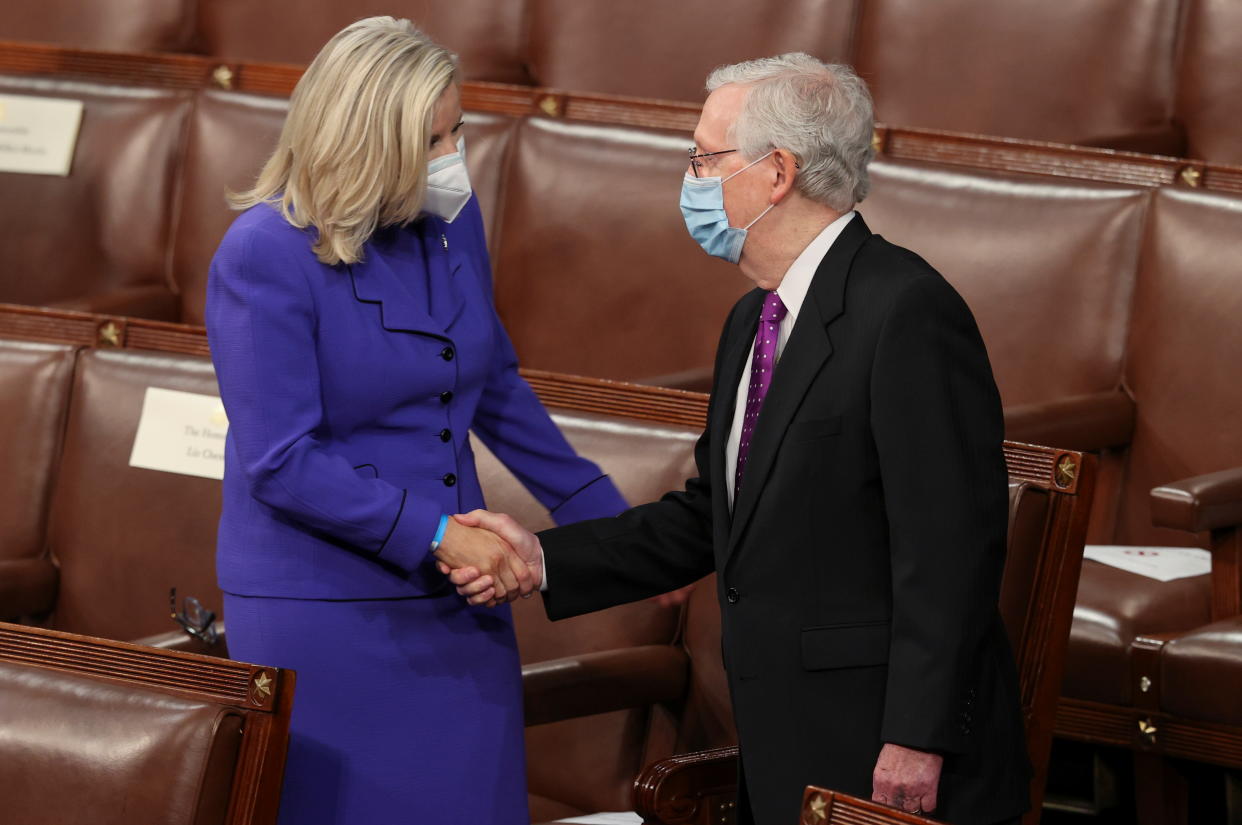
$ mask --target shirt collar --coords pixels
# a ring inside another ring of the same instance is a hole
[[[808,244],[788,269],[776,291],[787,311],[791,324],[796,320],[818,266],[832,245],[856,213],[853,209],[828,225]]]

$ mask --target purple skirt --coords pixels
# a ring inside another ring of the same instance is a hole
[[[296,670],[297,674],[290,741],[279,822],[300,825],[384,823],[528,825],[529,821],[524,757],[522,685],[510,608],[472,608],[451,591],[445,596],[394,600],[324,601],[225,595],[228,652],[233,659]]]

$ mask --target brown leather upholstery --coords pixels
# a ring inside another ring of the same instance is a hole
[[[5,468],[0,504],[0,621],[48,611],[54,602],[58,571],[44,552],[46,523],[50,493],[61,448],[61,441],[76,351],[70,346],[0,340],[0,420],[4,421],[5,437],[0,440],[0,465]]]
[[[673,725],[659,709],[642,707],[529,727],[526,732],[531,816],[537,822],[600,810],[628,810],[630,786],[642,765],[671,753]],[[633,505],[653,500],[668,490],[679,487],[694,472],[692,453],[697,434],[692,428],[646,424],[598,415],[553,410],[557,423],[578,452],[601,465]],[[678,625],[679,609],[640,602],[556,623],[548,622],[538,598],[514,603],[522,663],[545,662],[571,656],[643,645],[669,645],[674,641]],[[476,461],[489,509],[509,513],[532,530],[552,526],[548,514],[476,438]]]
[[[1153,0],[1138,4],[1125,0],[1099,0],[1085,3],[997,2],[990,0],[952,0],[930,4],[919,0],[868,0],[862,5],[855,51],[856,67],[870,84],[880,120],[896,124],[1176,154],[1180,143],[1171,121],[1179,5],[1175,0]]]
[[[5,250],[5,277],[0,288],[0,301],[93,310],[106,304],[106,310],[170,319],[175,318],[175,303],[166,279],[166,257],[170,237],[172,192],[181,138],[192,100],[187,92],[8,77],[0,77],[0,93],[77,99],[84,102],[84,111],[70,174],[65,177],[0,172],[0,244]]]
[[[1242,34],[1242,6],[1232,0],[1186,0],[1178,85],[1177,116],[1186,133],[1188,156],[1229,164],[1242,165],[1242,108],[1237,104],[1242,98],[1242,69],[1237,60],[1237,45]]]
[[[220,505],[220,484],[215,480],[130,467],[129,458],[147,387],[219,395],[211,363],[207,358],[136,351],[92,350],[80,355],[52,507],[48,546],[62,569],[53,627],[124,641],[175,628],[169,616],[168,590],[175,585],[180,596],[193,596],[218,613],[222,603],[215,581],[215,537]]]
[[[955,286],[972,309],[986,343],[1002,399],[1007,407],[1035,402],[1048,402],[1116,388],[1119,384],[1144,215],[1149,196],[1146,190],[1086,182],[1048,179],[905,162],[878,161],[872,165],[873,192],[859,207],[872,230],[926,258]]]
[[[198,3],[199,50],[226,59],[308,64],[332,35],[357,19],[378,15],[409,18],[434,39],[459,55],[465,78],[513,83],[530,83],[521,58],[525,4],[511,0],[399,0],[385,3],[372,0],[212,0]]]
[[[1172,639],[1164,646],[1161,658],[1161,709],[1185,718],[1242,727],[1242,700],[1239,695],[1242,684],[1242,617],[1233,617],[1200,628]]]
[[[1069,697],[1125,706],[1134,702],[1129,646],[1138,635],[1191,629],[1210,620],[1209,605],[1210,577],[1206,575],[1161,582],[1086,559],[1083,564],[1067,655],[1063,693]]]
[[[224,823],[241,741],[241,715],[210,702],[25,665],[0,662],[0,726],[5,732],[0,752],[4,767],[4,819],[26,825],[63,825],[90,822],[102,825],[131,825],[137,821],[173,825],[220,825]]]
[[[525,366],[574,374],[621,379],[637,379],[711,364],[725,316],[736,299],[752,285],[732,265],[706,256],[687,234],[677,202],[691,138],[683,133],[570,123],[533,117],[520,125],[509,168],[494,265],[497,306]]]
[[[184,323],[203,324],[206,282],[210,261],[224,233],[237,214],[226,202],[225,191],[242,191],[250,186],[277,143],[289,102],[282,98],[209,91],[201,94],[190,122],[179,197],[179,210],[173,249],[173,279],[180,291],[181,319]],[[478,194],[490,235],[498,204],[502,165],[515,120],[499,115],[467,113],[467,155],[472,184]]]
[[[722,654],[721,641],[721,621],[715,573],[696,585],[685,606],[680,641],[691,661],[690,680],[679,724],[676,752],[683,753],[729,746],[737,744],[737,735]]]
[[[831,62],[847,62],[854,19],[860,0],[788,0],[773,5],[745,0],[688,0],[676,3],[586,2],[579,0],[529,0],[529,58],[532,75],[539,86],[698,102],[704,98],[704,80],[713,67],[741,60],[794,51],[806,51]]]
[[[0,5],[0,39],[40,41],[70,46],[118,51],[183,51],[190,46],[194,35],[193,2],[189,0],[110,0],[104,3],[93,0],[43,0],[39,2],[7,2]]]
[[[1044,532],[1049,514],[1048,492],[1027,482],[1011,480],[1009,486],[1009,516],[1007,540],[1007,553],[1002,579],[999,607],[1013,649],[1019,649],[1030,606],[1031,594],[1036,582]]]
[[[1242,290],[1238,289],[1237,262],[1242,254],[1242,198],[1167,188],[1156,193],[1150,217],[1127,354],[1126,380],[1139,408],[1119,513],[1116,543],[1190,545],[1198,543],[1192,534],[1152,526],[1149,490],[1161,484],[1242,465],[1242,429],[1237,426],[1237,410],[1242,409],[1242,384],[1236,378],[1236,361],[1225,354],[1242,352]]]

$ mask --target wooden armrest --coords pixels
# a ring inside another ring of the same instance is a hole
[[[944,825],[938,821],[916,814],[905,812],[882,804],[809,785],[804,791],[801,820],[805,823],[821,823],[828,825],[865,822],[869,825],[885,825],[890,822],[896,825]]]
[[[1152,522],[1155,526],[1173,528],[1193,533],[1242,526],[1242,466],[1226,470],[1193,477],[1157,487],[1151,491]]]
[[[705,825],[727,821],[721,814],[732,811],[736,804],[738,769],[738,748],[730,747],[670,757],[647,766],[636,779],[633,791],[634,809],[648,825]]]
[[[50,307],[102,314],[170,321],[179,321],[180,310],[178,299],[165,285],[144,285],[111,290],[107,292],[88,294],[52,303]]]
[[[228,658],[226,642],[225,629],[223,622],[216,622],[217,639],[214,644],[210,645],[192,636],[183,630],[179,629],[134,640],[133,644],[224,658]]]
[[[1133,434],[1135,407],[1133,400],[1121,390],[1072,397],[1052,402],[1005,407],[1004,414],[1006,439],[1083,451],[1100,449],[1128,444]]]
[[[688,677],[689,661],[684,651],[674,645],[651,645],[611,650],[529,664],[522,668],[526,725],[536,725],[618,710],[679,701],[684,697]]]
[[[54,607],[58,590],[59,576],[58,568],[47,558],[15,559],[0,561],[0,620],[10,620],[28,616],[36,616],[48,613]]]

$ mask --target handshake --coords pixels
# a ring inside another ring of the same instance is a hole
[[[494,606],[530,596],[542,586],[544,579],[542,550],[536,536],[525,529],[509,516],[476,509],[470,513],[450,516],[442,540],[434,554],[440,572],[448,576],[460,594],[472,605]]]

